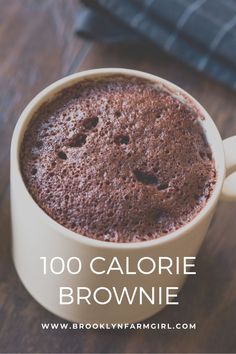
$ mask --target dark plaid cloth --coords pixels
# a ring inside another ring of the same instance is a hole
[[[199,71],[205,72],[214,78],[236,89],[236,0],[83,0],[83,5],[77,15],[76,30],[78,34],[87,38],[107,42],[147,40],[154,45],[169,53]]]

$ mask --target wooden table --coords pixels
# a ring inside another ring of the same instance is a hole
[[[0,0],[0,158],[0,230],[1,234],[0,251],[0,352],[34,352],[73,353],[77,352],[146,353],[153,352],[173,353],[212,352],[236,353],[236,204],[221,203],[200,252],[197,262],[197,276],[188,279],[180,295],[181,305],[167,308],[153,318],[153,322],[197,322],[197,331],[191,331],[118,331],[42,331],[40,322],[57,322],[61,320],[42,308],[27,292],[17,277],[12,261],[11,250],[11,236],[9,194],[9,151],[12,132],[20,113],[29,100],[43,88],[57,79],[74,72],[85,69],[103,67],[122,67],[138,69],[156,74],[172,81],[188,91],[203,104],[212,116],[223,138],[236,134],[236,106],[235,93],[210,79],[193,71],[174,59],[145,45],[106,45],[84,42],[73,34],[74,15],[78,7],[77,0]]]

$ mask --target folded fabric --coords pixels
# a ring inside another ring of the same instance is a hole
[[[76,29],[78,35],[99,41],[111,42],[147,40],[157,47],[174,56],[199,71],[205,72],[214,78],[236,89],[236,0],[130,0],[83,0],[83,5],[77,14]]]

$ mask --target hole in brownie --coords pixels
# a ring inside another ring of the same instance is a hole
[[[115,136],[114,139],[115,143],[119,145],[125,144],[126,146],[129,142],[129,136],[127,135],[119,134]]]
[[[135,175],[136,180],[144,184],[149,185],[157,185],[158,190],[163,190],[168,188],[168,183],[164,182],[160,182],[155,176],[150,173],[147,173],[143,171],[137,169],[133,171],[134,177]]]
[[[67,156],[65,152],[61,151],[58,152],[58,157],[63,160],[66,160],[67,158]]]
[[[115,117],[120,117],[121,116],[121,112],[120,111],[116,111],[115,113]]]
[[[98,117],[91,117],[93,118],[88,118],[84,120],[82,124],[85,129],[90,130],[96,127],[98,123],[99,120]]]
[[[136,180],[144,184],[149,185],[158,184],[158,179],[153,175],[149,173],[144,172],[140,170],[137,169],[133,171],[134,177],[135,175]]]
[[[115,212],[109,211],[107,215],[109,218],[113,217],[114,213]]]
[[[159,110],[155,113],[156,119],[160,119],[162,117],[163,111],[164,110]]]
[[[168,184],[164,182],[159,184],[158,183],[158,188],[159,190],[163,190],[168,188]]]
[[[32,175],[35,175],[37,173],[37,169],[35,168],[33,168],[31,172]]]
[[[78,134],[72,138],[69,144],[70,147],[81,147],[86,143],[86,139],[88,137],[84,134]]]

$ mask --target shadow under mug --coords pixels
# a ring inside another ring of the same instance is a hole
[[[147,73],[126,69],[114,68],[90,70],[74,74],[57,81],[38,94],[27,106],[21,115],[14,130],[11,147],[11,199],[13,242],[13,258],[17,272],[22,282],[31,295],[42,305],[51,312],[65,319],[76,322],[91,323],[131,323],[145,319],[161,310],[166,305],[163,303],[154,305],[147,301],[140,305],[138,298],[130,305],[126,300],[120,304],[113,298],[106,304],[102,305],[92,301],[90,305],[84,300],[78,305],[75,300],[70,304],[59,305],[59,287],[68,287],[73,289],[76,294],[76,287],[85,287],[91,289],[92,294],[99,287],[109,288],[116,287],[118,293],[122,291],[124,285],[131,294],[135,286],[149,289],[153,286],[182,288],[186,274],[172,275],[167,273],[159,275],[155,272],[149,275],[141,274],[122,274],[118,272],[113,272],[109,275],[105,274],[95,274],[89,270],[89,262],[95,257],[101,257],[105,259],[107,265],[115,256],[122,265],[128,256],[131,267],[135,266],[141,257],[149,257],[155,260],[164,256],[172,258],[195,257],[205,236],[220,196],[228,200],[236,200],[236,177],[234,172],[236,168],[236,137],[232,137],[223,141],[212,119],[202,106],[192,97],[182,89],[171,83],[156,76]],[[123,75],[143,78],[151,81],[161,87],[172,92],[183,101],[187,101],[194,105],[205,119],[201,122],[212,151],[215,162],[217,174],[217,181],[213,192],[207,203],[194,219],[179,229],[159,239],[137,243],[116,244],[92,239],[75,233],[67,229],[52,219],[38,206],[29,193],[22,178],[19,161],[19,152],[24,133],[35,111],[43,104],[64,88],[87,78],[96,78],[108,75]],[[66,271],[61,274],[44,273],[41,257],[45,257],[49,261],[55,257],[61,257],[66,261],[72,257],[80,258],[83,267],[82,271],[76,275]]]

